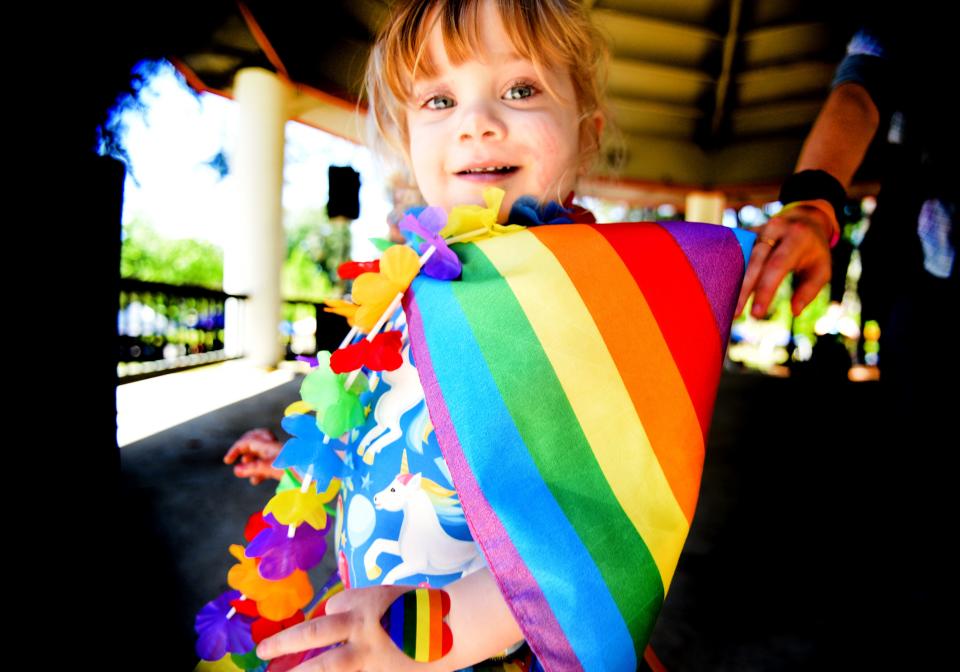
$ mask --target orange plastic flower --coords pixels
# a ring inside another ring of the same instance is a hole
[[[269,620],[280,621],[290,617],[298,610],[304,608],[313,598],[313,589],[306,573],[297,569],[284,579],[272,581],[261,577],[257,568],[258,559],[245,557],[243,546],[235,544],[230,546],[230,553],[240,562],[230,569],[227,576],[230,587],[243,593],[247,598],[255,601],[260,614]]]

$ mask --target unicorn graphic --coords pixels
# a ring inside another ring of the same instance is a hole
[[[391,483],[372,498],[377,510],[403,511],[404,516],[397,540],[379,539],[374,541],[364,555],[364,567],[368,578],[375,579],[383,572],[376,562],[382,552],[401,557],[401,563],[389,571],[382,581],[382,585],[392,585],[398,580],[418,574],[443,575],[460,572],[463,577],[483,567],[486,562],[474,542],[455,539],[440,526],[439,518],[452,519],[463,516],[456,506],[455,491],[443,487],[419,473],[410,475],[405,448],[404,449],[399,473]]]
[[[423,395],[416,369],[409,361],[409,343],[402,350],[402,365],[394,371],[383,371],[383,380],[391,387],[378,400],[374,413],[375,425],[365,435],[357,448],[357,454],[361,456],[366,464],[372,465],[376,456],[385,446],[389,445],[402,436],[401,419],[404,414],[423,400]]]

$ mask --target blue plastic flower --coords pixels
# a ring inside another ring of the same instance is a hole
[[[518,198],[514,203],[507,221],[513,224],[520,224],[526,226],[531,226],[572,223],[573,221],[570,217],[571,211],[555,201],[549,201],[541,204],[534,196],[525,195]]]
[[[286,432],[294,437],[286,442],[273,463],[273,467],[279,469],[294,468],[303,477],[312,465],[312,477],[318,484],[321,491],[328,487],[331,478],[340,476],[344,464],[334,451],[335,446],[343,446],[338,442],[324,444],[324,433],[318,428],[314,416],[301,414],[292,414],[282,418],[281,425]]]

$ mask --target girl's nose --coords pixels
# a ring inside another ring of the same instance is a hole
[[[460,141],[473,140],[500,140],[506,137],[507,131],[506,125],[498,115],[485,103],[479,102],[464,110],[459,130],[459,137]]]

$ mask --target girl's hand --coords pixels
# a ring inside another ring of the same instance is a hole
[[[413,661],[398,649],[380,623],[381,618],[391,604],[402,594],[416,587],[384,585],[343,591],[331,597],[326,604],[324,615],[292,627],[262,641],[257,648],[257,655],[265,660],[279,656],[343,642],[341,646],[325,652],[295,668],[290,672],[413,672],[426,669],[427,665]]]
[[[279,480],[283,477],[283,470],[272,468],[272,463],[282,449],[282,445],[270,430],[263,428],[257,428],[248,431],[233,444],[224,457],[224,463],[233,465],[239,458],[239,464],[234,465],[234,474],[239,478],[249,478],[252,485],[257,485],[268,478]]]
[[[756,230],[758,237],[753,249],[745,275],[735,315],[740,315],[751,293],[756,291],[751,313],[756,318],[764,317],[780,284],[789,271],[793,271],[798,281],[791,303],[793,315],[798,315],[817,295],[821,289],[831,279],[831,259],[827,232],[832,230],[832,225],[823,211],[815,207],[796,205],[783,215],[775,216]]]

